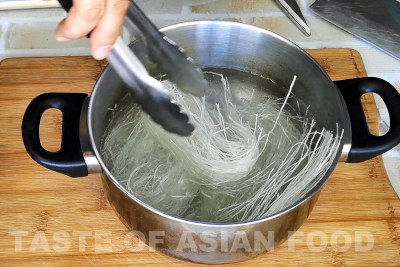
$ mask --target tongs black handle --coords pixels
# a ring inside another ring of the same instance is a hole
[[[69,11],[71,8],[73,4],[73,1],[71,0],[58,0],[58,1],[62,7],[65,11],[69,12]]]

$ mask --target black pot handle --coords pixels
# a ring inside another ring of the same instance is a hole
[[[350,117],[352,130],[352,146],[346,162],[354,163],[361,162],[372,158],[382,154],[394,147],[400,143],[400,95],[392,85],[384,80],[377,78],[368,77],[338,81],[334,82],[339,89],[346,103]],[[390,118],[390,129],[384,136],[376,136],[371,134],[365,116],[361,101],[361,96],[366,93],[375,93],[381,96],[387,107]]]
[[[25,147],[30,156],[38,163],[47,168],[72,177],[82,177],[88,175],[88,170],[84,160],[81,148],[79,134],[79,126],[82,107],[87,94],[79,93],[46,93],[36,97],[28,106],[25,112],[22,122],[22,136]],[[43,112],[51,108],[59,109],[62,113],[62,137],[60,150],[56,152],[50,152],[44,149],[40,143],[39,130],[40,122]]]

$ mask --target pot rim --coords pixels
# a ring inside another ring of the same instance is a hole
[[[248,222],[226,223],[204,222],[191,220],[167,214],[154,208],[136,197],[121,185],[110,172],[102,160],[101,156],[95,144],[93,131],[92,128],[92,111],[93,103],[98,86],[104,78],[103,74],[111,68],[109,65],[106,66],[96,83],[90,97],[88,109],[88,127],[90,142],[92,146],[92,149],[103,171],[116,187],[124,193],[128,197],[146,209],[168,219],[195,226],[220,227],[228,228],[233,227],[250,226],[272,220],[295,209],[309,200],[313,196],[319,192],[322,187],[328,180],[339,161],[342,156],[344,144],[351,136],[351,130],[346,119],[348,115],[347,108],[343,98],[329,76],[316,60],[309,55],[306,51],[292,42],[277,34],[255,26],[236,22],[213,20],[205,20],[203,21],[196,21],[179,23],[159,29],[162,32],[166,32],[174,29],[188,26],[212,24],[218,24],[224,26],[235,26],[271,36],[279,40],[296,49],[310,59],[318,67],[321,72],[332,84],[332,90],[335,90],[338,98],[337,102],[341,104],[339,108],[342,113],[343,120],[345,124],[343,128],[344,132],[335,158],[332,164],[326,173],[324,178],[304,197],[291,206],[283,210],[264,218]],[[347,116],[345,115],[347,111]]]

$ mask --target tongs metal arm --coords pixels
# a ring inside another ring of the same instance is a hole
[[[111,51],[107,57],[107,59],[117,73],[126,84],[133,88],[136,96],[143,95],[147,93],[146,91],[154,89],[162,91],[166,93],[161,83],[157,80],[149,75],[149,74],[144,66],[119,36]]]
[[[140,35],[141,40],[146,42],[146,45],[150,45],[153,42],[160,43],[165,35],[158,31],[157,27],[153,24],[139,7],[135,2],[131,0],[126,16],[125,23],[128,27],[134,31],[135,33]]]
[[[131,29],[138,39],[143,42],[147,50],[148,54],[150,60],[157,64],[162,73],[167,74],[167,78],[178,85],[179,88],[192,94],[198,96],[204,96],[207,88],[207,82],[205,81],[203,73],[200,68],[196,66],[191,58],[187,57],[183,49],[158,30],[156,26],[154,25],[137,5],[136,3],[131,0],[126,16],[125,25],[130,29]]]
[[[162,83],[149,75],[146,69],[143,65],[119,36],[107,58],[112,67],[125,83],[129,91],[133,96],[136,102],[141,105],[143,111],[150,115],[153,120],[161,125],[166,130],[180,135],[187,136],[191,134],[195,127],[189,123],[189,119],[187,115],[180,112],[180,108],[176,104],[171,102],[171,98],[168,92],[163,87]],[[68,12],[72,6],[72,0],[58,0],[64,9]],[[156,28],[151,24],[152,26],[146,25],[146,27],[153,27],[151,32],[155,34]],[[131,8],[133,4],[140,12],[140,10],[131,0]],[[146,15],[141,11],[141,17]],[[126,15],[125,20],[128,20]]]
[[[171,102],[170,94],[163,87],[162,83],[149,75],[146,69],[121,38],[118,38],[112,50],[107,57],[110,64],[127,86],[127,88],[134,97],[136,102],[141,105],[143,111],[150,115],[151,119],[161,125],[165,130],[184,136],[188,136],[193,132],[194,128],[189,122],[188,116],[180,111],[180,107]]]

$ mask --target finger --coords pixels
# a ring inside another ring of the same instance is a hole
[[[56,30],[55,36],[58,41],[69,41],[67,40],[82,38],[93,30],[96,26],[104,13],[105,5],[105,0],[74,0],[73,5],[69,11],[66,19],[63,20],[59,25]]]
[[[97,59],[104,59],[111,50],[113,45],[120,34],[122,27],[125,15],[129,5],[129,0],[106,0],[106,7],[103,15],[99,22],[91,34],[91,39],[90,37],[92,55]]]

